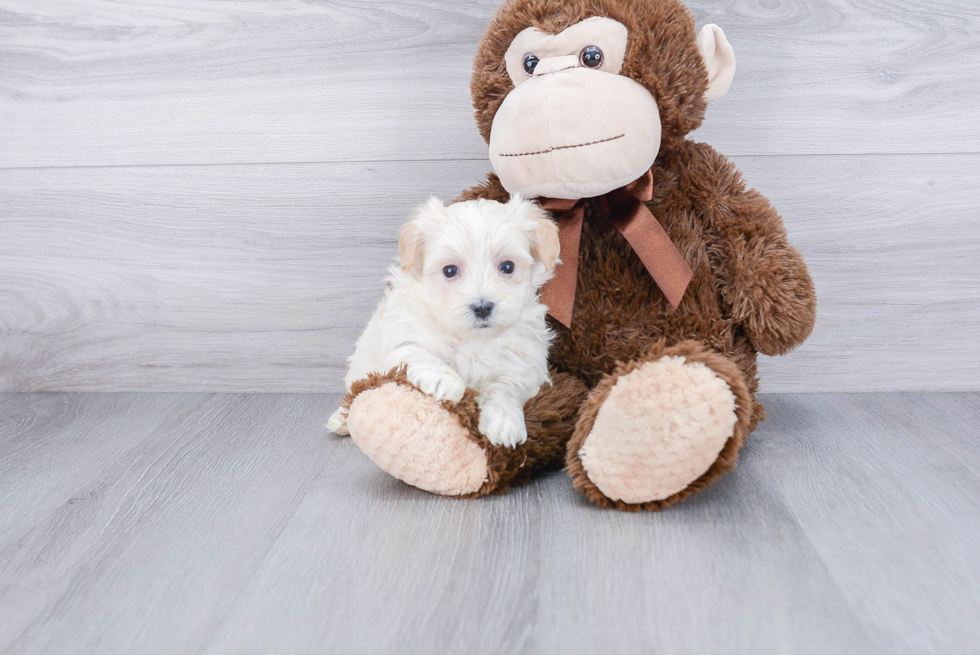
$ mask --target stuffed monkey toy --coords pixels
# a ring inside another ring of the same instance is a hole
[[[551,354],[552,382],[525,406],[528,441],[514,449],[491,445],[477,430],[479,411],[472,390],[458,403],[434,400],[411,385],[400,371],[376,374],[354,385],[345,400],[351,437],[385,471],[414,486],[438,494],[471,497],[504,492],[543,471],[566,466],[573,485],[597,506],[635,511],[661,509],[701,489],[735,466],[739,449],[764,413],[757,400],[756,352],[774,356],[792,350],[810,334],[815,320],[815,292],[802,257],[789,243],[780,217],[761,194],[746,188],[738,169],[711,147],[686,138],[702,121],[707,103],[726,94],[735,72],[734,53],[721,29],[710,24],[697,33],[692,15],[676,0],[509,0],[498,10],[478,49],[471,86],[477,124],[487,142],[494,174],[460,198],[506,201],[512,193],[538,199],[559,224],[562,263],[542,293],[557,337]]]

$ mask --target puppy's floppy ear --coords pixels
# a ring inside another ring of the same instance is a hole
[[[543,216],[536,220],[536,225],[532,242],[534,245],[532,253],[538,260],[542,262],[547,270],[553,270],[557,264],[560,252],[560,244],[557,224],[542,211]]]
[[[436,219],[445,213],[445,207],[437,197],[433,196],[417,208],[412,219],[401,227],[399,234],[399,251],[401,266],[404,271],[410,271],[415,266],[421,264],[424,246],[424,237],[425,231],[423,227],[435,214]]]
[[[547,270],[552,271],[557,264],[560,252],[560,243],[557,225],[548,212],[542,209],[536,202],[524,200],[515,195],[510,202],[520,202],[527,213],[532,225],[530,235],[532,256],[543,264]]]
[[[422,233],[418,225],[413,221],[404,224],[399,231],[399,253],[401,264],[401,268],[406,272],[411,270],[416,263],[421,258],[423,245]]]

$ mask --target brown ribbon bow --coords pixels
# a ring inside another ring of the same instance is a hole
[[[630,184],[599,197],[606,216],[627,240],[674,309],[677,308],[693,275],[692,271],[670,239],[668,234],[644,203],[652,199],[653,183],[652,170]],[[559,227],[560,250],[562,262],[555,270],[555,276],[542,288],[541,299],[549,309],[548,313],[564,325],[570,328],[576,290],[579,246],[584,216],[585,199],[573,200],[542,198],[538,201],[542,208],[552,212]]]

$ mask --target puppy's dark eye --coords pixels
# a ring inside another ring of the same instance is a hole
[[[443,273],[446,278],[451,278],[456,276],[459,271],[457,266],[453,265],[448,265],[443,268]]]
[[[513,273],[515,269],[515,266],[513,262],[508,260],[503,262],[499,266],[499,270],[503,273],[509,275]]]
[[[583,49],[580,55],[581,64],[589,68],[597,68],[601,66],[603,59],[603,54],[600,48],[594,45],[590,45]]]
[[[532,75],[535,68],[539,61],[538,57],[532,54],[529,54],[524,57],[522,65],[524,70],[527,75]]]

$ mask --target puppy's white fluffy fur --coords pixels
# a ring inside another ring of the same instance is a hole
[[[481,199],[444,206],[432,197],[399,232],[400,267],[391,267],[385,296],[357,343],[345,381],[347,388],[372,372],[385,372],[405,364],[408,380],[438,400],[460,401],[467,386],[476,390],[481,413],[479,429],[494,444],[514,447],[527,439],[523,406],[549,380],[547,357],[553,335],[545,320],[546,307],[539,302],[536,292],[551,277],[559,255],[558,227],[537,204],[515,196],[506,204]],[[331,417],[326,427],[339,434],[347,434],[346,416],[340,408]]]

